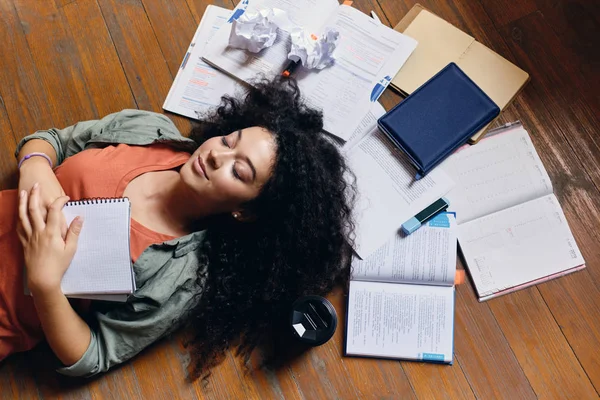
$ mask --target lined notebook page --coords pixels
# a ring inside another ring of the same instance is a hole
[[[101,199],[69,203],[62,209],[68,224],[78,215],[84,217],[84,223],[79,238],[77,251],[61,282],[62,291],[66,294],[105,293],[129,293],[133,291],[129,236],[130,228],[130,203],[128,199]]]
[[[480,297],[486,296],[551,275],[580,266],[585,262],[577,245],[554,193],[460,225],[458,237],[463,254]]]
[[[535,149],[527,132],[522,128],[515,129],[483,140],[477,145],[465,147],[448,158],[440,167],[456,182],[456,186],[446,196],[450,202],[450,209],[457,212],[457,223],[461,224],[484,216],[549,194],[553,192],[551,181]]]

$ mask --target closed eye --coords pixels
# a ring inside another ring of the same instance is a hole
[[[221,139],[222,144],[227,147],[230,148],[230,146],[227,141],[225,136],[222,136]]]

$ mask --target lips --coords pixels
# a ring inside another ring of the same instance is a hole
[[[206,173],[206,167],[203,161],[199,155],[194,162],[193,164],[195,169],[197,173],[203,176],[208,180],[209,179]]]

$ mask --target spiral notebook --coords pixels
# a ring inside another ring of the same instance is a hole
[[[69,297],[73,297],[117,301],[125,301],[127,296],[135,291],[135,282],[130,253],[130,202],[126,197],[115,199],[96,199],[70,202],[62,209],[68,224],[77,216],[83,216],[84,222],[79,238],[77,251],[61,282],[62,292]]]

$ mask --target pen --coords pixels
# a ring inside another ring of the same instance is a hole
[[[290,62],[286,67],[282,73],[283,76],[285,77],[289,77],[293,73],[300,63],[300,61],[290,61]]]
[[[449,205],[449,201],[442,197],[426,208],[402,224],[402,231],[407,235],[408,235],[414,232],[430,219],[441,212],[446,210]]]

